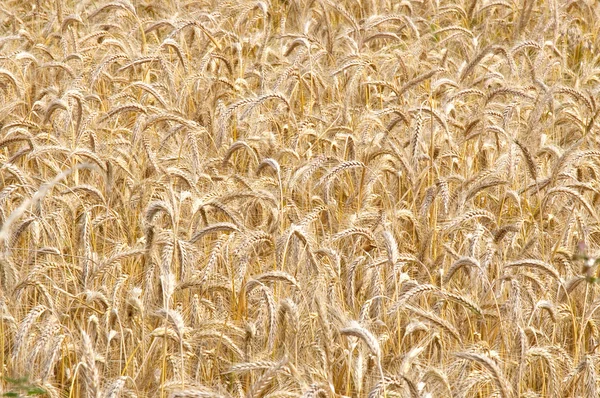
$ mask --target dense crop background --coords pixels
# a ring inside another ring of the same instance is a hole
[[[593,397],[599,394],[600,297],[594,256],[599,252],[600,153],[598,113],[600,8],[595,1],[378,0],[165,1],[6,0],[0,3],[0,348],[2,393],[44,393],[53,397]]]

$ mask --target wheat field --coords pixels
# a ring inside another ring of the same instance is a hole
[[[600,255],[600,104],[600,5],[589,0],[321,0],[175,1],[4,0],[0,5],[0,339],[1,391],[6,396],[99,397],[412,397],[597,397],[600,393],[600,297],[595,258]]]

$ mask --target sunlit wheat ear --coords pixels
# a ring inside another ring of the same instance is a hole
[[[298,307],[291,299],[286,299],[280,302],[278,312],[278,329],[279,339],[283,344],[285,352],[288,356],[293,358],[296,363],[298,359],[298,338],[297,334],[300,326],[300,320]],[[287,339],[288,335],[290,336],[291,344],[287,345]],[[290,329],[289,333],[285,332]]]
[[[0,252],[0,263],[2,266],[0,269],[0,282],[3,290],[8,291],[17,284],[20,277],[18,270],[9,255],[8,257],[4,252]],[[0,250],[2,250],[1,246]]]
[[[81,360],[80,362],[83,367],[83,382],[87,392],[90,397],[99,397],[101,392],[100,389],[100,375],[96,363],[97,355],[90,339],[88,335],[85,331],[81,331],[82,342],[81,353]]]
[[[37,340],[31,350],[25,362],[31,364],[35,363],[36,357],[39,357],[42,352],[46,350],[49,342],[57,331],[58,327],[57,328],[56,320],[54,316],[47,316],[43,323],[40,327],[40,333]]]
[[[365,358],[364,351],[358,350],[356,354],[356,359],[351,356],[353,360],[351,364],[352,366],[351,373],[352,371],[352,376],[358,395],[362,392],[364,385],[366,373]]]
[[[17,92],[19,97],[22,95],[20,91],[21,87],[24,85],[20,83],[12,72],[6,69],[2,68],[0,68],[0,77],[1,79],[9,81]]]
[[[369,349],[371,353],[375,356],[377,366],[382,382],[384,382],[384,376],[382,362],[382,353],[381,348],[379,342],[375,336],[368,330],[364,328],[357,322],[353,321],[349,326],[340,330],[341,335],[351,336],[360,338],[366,345]],[[384,387],[384,393],[385,391],[385,385]]]
[[[402,388],[406,383],[406,381],[400,378],[390,377],[385,377],[385,379],[376,383],[369,393],[367,398],[375,398],[385,396],[384,393],[392,394],[392,388],[402,389]],[[411,386],[409,386],[411,397],[413,397],[413,392],[414,388],[411,389]]]
[[[501,397],[506,398],[513,397],[514,395],[501,370],[495,362],[490,358],[486,356],[480,354],[472,353],[460,353],[456,355],[461,358],[476,362],[483,366],[486,371],[489,372],[497,387],[499,391]]]
[[[14,210],[13,210],[0,229],[0,243],[4,244],[8,238],[10,229],[13,223],[21,217],[28,208],[35,206],[40,202],[51,189],[71,174],[74,170],[93,169],[93,167],[89,164],[81,164],[71,169],[68,169],[59,173],[52,179],[48,182],[42,184],[32,197],[25,200]]]
[[[263,396],[266,390],[272,382],[273,383],[275,378],[287,361],[288,360],[284,359],[268,369],[251,387],[249,392],[249,396],[254,396],[259,397]]]
[[[173,258],[174,249],[172,244],[169,242],[164,245],[161,255],[160,276],[160,283],[162,295],[163,308],[170,308],[171,300],[176,284],[176,278],[171,269]]]
[[[442,293],[443,297],[447,298],[449,301],[453,301],[463,306],[479,316],[483,316],[483,311],[478,304],[466,296],[452,293],[446,291]]]
[[[557,361],[549,350],[539,347],[531,347],[527,352],[527,357],[537,357],[544,361],[549,370],[548,379],[548,393],[552,395],[558,393],[558,385],[556,377],[557,377]]]
[[[301,397],[302,398],[324,398],[328,397],[327,391],[321,385],[314,383],[316,384],[313,384],[304,391]]]
[[[37,320],[47,309],[45,306],[39,305],[30,310],[19,326],[18,332],[15,338],[15,343],[12,356],[13,362],[20,363],[20,355],[21,351],[25,348],[28,343],[29,335],[32,326]]]
[[[209,390],[205,388],[187,388],[187,389],[171,391],[168,395],[169,398],[197,398],[195,397],[220,398],[224,396],[217,392]]]
[[[66,336],[63,333],[54,337],[48,347],[44,360],[41,365],[41,369],[40,378],[43,382],[52,377],[54,372],[54,367],[60,357],[59,356],[63,348],[62,344]]]
[[[459,344],[462,344],[462,340],[457,330],[453,325],[441,318],[434,314],[406,304],[406,309],[412,313],[426,320],[435,325],[443,330],[447,331],[453,338],[457,340]]]
[[[238,140],[231,145],[223,157],[223,163],[224,165],[228,163],[233,154],[243,148],[247,153],[251,155],[251,157],[257,165],[259,164],[258,155],[256,150],[252,148],[249,144],[244,141],[240,141]]]
[[[452,388],[449,381],[447,374],[438,369],[434,368],[430,368],[426,370],[424,375],[422,379],[430,389],[434,381],[437,381],[443,388],[443,390],[450,394],[452,393]]]
[[[388,310],[388,314],[393,314],[400,309],[412,298],[427,292],[434,292],[439,289],[435,286],[426,284],[424,285],[418,285],[413,287],[407,291],[402,294],[399,298]]]
[[[363,168],[366,166],[362,162],[353,160],[341,163],[337,166],[332,169],[318,182],[317,186],[324,184],[327,188],[331,184],[332,180],[344,171],[355,168],[359,168],[359,167]]]
[[[111,382],[113,383],[108,384],[103,395],[107,398],[114,398],[118,396],[125,385],[127,378],[126,376],[122,376]]]
[[[358,324],[358,322],[353,322],[347,327],[340,330],[340,334],[345,335],[356,337],[360,338],[367,346],[373,355],[379,359],[380,359],[381,355],[381,351],[379,343],[373,334]]]
[[[452,265],[444,274],[443,284],[445,285],[450,281],[457,271],[466,266],[470,266],[481,270],[481,266],[477,260],[471,257],[462,257],[455,261]]]

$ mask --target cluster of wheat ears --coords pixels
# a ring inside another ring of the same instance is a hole
[[[599,395],[600,295],[594,260],[600,245],[599,55],[600,9],[590,1],[535,0],[370,0],[148,1],[6,0],[0,4],[0,321],[1,392],[10,392],[12,379],[22,377],[49,397],[595,397]]]

